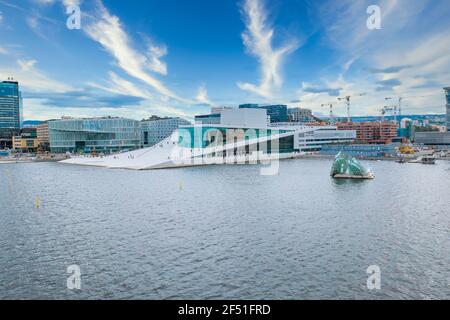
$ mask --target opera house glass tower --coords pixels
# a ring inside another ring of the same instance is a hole
[[[22,100],[21,93],[19,90],[19,86],[18,82],[9,80],[0,82],[0,140],[2,143],[2,145],[8,141],[12,141],[12,136],[18,134],[22,126],[23,119]]]

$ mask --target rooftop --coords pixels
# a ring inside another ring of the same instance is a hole
[[[153,114],[150,118],[146,119],[142,119],[141,121],[154,121],[163,120],[178,119],[178,117],[161,117],[154,115]]]

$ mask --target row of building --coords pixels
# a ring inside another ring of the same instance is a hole
[[[297,125],[298,123],[314,125],[318,126],[323,125],[327,125],[327,123],[314,117],[310,109],[298,108],[289,108],[285,105],[269,105],[247,104],[243,104],[238,107],[240,109],[262,109],[267,111],[267,121],[270,125],[279,127]],[[338,130],[352,130],[356,131],[357,142],[375,144],[379,143],[384,144],[391,142],[398,134],[398,124],[394,121],[375,121],[371,122],[343,122],[335,124]],[[235,109],[231,107],[220,107],[212,109],[210,114],[195,116],[195,124],[212,125],[221,123],[224,111]],[[228,124],[234,121],[234,118],[230,121],[224,121]]]
[[[155,145],[169,136],[178,128],[191,125],[190,121],[180,118],[173,118],[153,116],[141,121],[116,117],[88,118],[76,118],[64,117],[60,119],[47,121],[38,125],[34,128],[23,128],[23,104],[18,82],[11,80],[0,82],[0,149],[12,148],[19,151],[34,152],[39,150],[60,153],[70,152],[75,153],[89,153],[94,151],[104,153],[111,153],[148,147]],[[249,127],[265,123],[268,127],[288,128],[302,125],[329,128],[339,131],[347,132],[351,131],[355,132],[354,142],[366,144],[387,144],[400,138],[412,139],[415,135],[413,122],[403,119],[399,125],[396,121],[341,122],[331,126],[327,123],[313,116],[312,110],[301,108],[289,108],[285,105],[273,105],[241,104],[237,108],[229,107],[212,107],[210,114],[195,116],[195,125],[230,125],[243,122],[240,118],[243,114],[247,115],[243,125]],[[450,144],[450,131],[443,133],[417,133],[419,142],[433,144]],[[445,93],[447,105],[447,129],[449,129],[450,113],[450,88],[445,88]],[[254,112],[250,110],[257,110],[265,112]]]
[[[240,109],[255,109],[266,110],[267,116],[267,122],[271,124],[280,123],[309,123],[317,119],[312,115],[312,110],[304,108],[290,108],[286,105],[270,105],[248,104],[242,104],[237,107]],[[201,115],[195,116],[195,123],[200,124],[220,124],[220,117],[221,113],[225,110],[229,110],[236,109],[233,107],[215,107],[211,109],[211,114]]]
[[[161,118],[153,115],[151,118],[140,121],[130,119],[115,117],[89,118],[76,118],[64,117],[61,119],[50,120],[42,123],[33,128],[23,128],[20,134],[12,137],[12,148],[16,150],[24,152],[49,151],[56,153],[63,153],[67,152],[76,153],[90,153],[94,151],[104,153],[113,153],[126,150],[130,150],[152,146],[164,139],[168,136],[180,126],[185,125],[190,125],[190,122],[180,118]]]

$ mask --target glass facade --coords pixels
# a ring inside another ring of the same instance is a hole
[[[287,110],[288,114],[288,121],[291,122],[308,122],[313,120],[312,112],[310,109],[296,108],[291,108]]]
[[[341,175],[362,176],[367,176],[372,172],[365,167],[357,160],[349,155],[345,154],[346,153],[339,152],[336,157],[331,170],[331,176]]]
[[[220,124],[221,118],[221,114],[219,113],[214,113],[206,115],[201,115],[195,116],[195,123],[200,123],[206,125],[211,124]]]
[[[179,139],[178,143],[181,147],[193,149],[196,148],[206,148],[213,145],[220,146],[232,143],[237,143],[245,140],[258,139],[271,136],[291,132],[286,130],[270,129],[254,129],[228,128],[209,126],[200,126],[196,127],[179,128]],[[277,153],[287,153],[294,152],[294,139],[292,134],[290,136],[279,138]],[[272,153],[272,144],[269,140],[268,142],[258,142],[255,150],[261,150],[266,152],[264,153]],[[247,145],[247,151],[249,149]]]
[[[12,139],[12,136],[18,134],[22,127],[23,119],[23,114],[21,92],[19,91],[19,87],[18,82],[12,81],[4,81],[0,83],[0,139]]]
[[[259,108],[267,110],[267,114],[270,119],[270,123],[287,122],[288,120],[288,109],[286,105],[265,105],[267,106],[261,105],[262,106],[255,104],[243,104],[238,107],[242,109],[245,108]]]
[[[66,119],[49,121],[49,138],[51,151],[57,153],[71,152],[76,153],[89,153],[94,151],[98,152],[109,153],[119,152],[119,151],[136,149],[140,147],[141,140],[140,121],[121,118],[93,118],[91,119]]]
[[[145,120],[141,121],[141,145],[144,147],[149,147],[154,145],[158,143],[168,137],[177,129],[182,125],[191,125],[190,122],[181,118],[161,118],[163,119],[151,120]]]

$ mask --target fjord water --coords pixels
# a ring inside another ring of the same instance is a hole
[[[335,181],[328,176],[332,160],[305,160],[281,161],[278,176],[260,176],[260,166],[215,166],[138,172],[64,165],[56,163],[45,163],[0,165],[0,298],[37,299],[315,299],[435,299],[450,298],[450,192],[450,163],[443,161],[434,166],[388,162],[368,162],[377,176],[374,181]],[[68,290],[66,284],[69,265],[78,265],[81,270],[81,290]],[[381,270],[381,290],[367,290],[367,268],[377,264]]]

